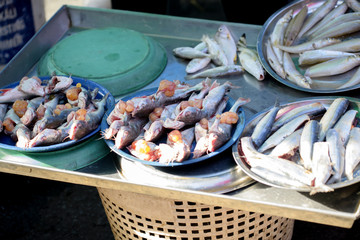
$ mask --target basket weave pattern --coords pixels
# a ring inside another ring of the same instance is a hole
[[[294,224],[294,220],[286,218],[251,212],[214,206],[205,205],[200,203],[185,201],[178,201],[141,194],[97,188],[110,224],[113,233],[116,240],[128,240],[143,239],[156,240],[160,239],[179,240],[193,240],[234,239],[241,240],[252,239],[263,240],[267,239],[282,240],[290,240],[292,236]]]

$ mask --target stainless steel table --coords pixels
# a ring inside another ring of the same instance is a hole
[[[200,203],[268,214],[306,221],[342,227],[350,228],[359,215],[360,192],[358,184],[330,193],[311,195],[305,193],[271,187],[257,183],[225,193],[220,193],[197,189],[189,189],[149,183],[140,183],[123,179],[117,165],[118,161],[116,154],[111,153],[106,157],[88,166],[76,171],[65,170],[48,167],[40,167],[34,164],[0,159],[0,171],[8,173],[28,176],[90,186],[141,193],[166,198],[196,201]],[[172,49],[179,46],[193,46],[200,40],[203,34],[213,35],[223,22],[166,16],[115,10],[94,9],[69,6],[64,6],[51,18],[29,42],[8,64],[0,74],[1,86],[20,80],[23,76],[36,74],[36,64],[44,53],[61,39],[74,32],[84,29],[113,26],[133,29],[154,38],[166,48],[168,57],[168,64],[164,71],[157,80],[150,84],[146,88],[156,87],[161,79],[183,80],[185,76],[185,62],[176,58],[172,54]],[[246,120],[256,113],[271,106],[277,98],[280,102],[289,102],[314,95],[289,88],[274,80],[268,74],[264,81],[260,82],[247,74],[243,74],[222,79],[229,80],[241,87],[231,91],[230,96],[234,98],[238,96],[251,98],[251,102],[244,107]],[[255,47],[257,38],[262,26],[233,23],[226,23],[238,38],[245,32],[249,46]],[[217,160],[232,162],[231,148],[229,150],[217,156]],[[357,97],[356,92],[352,91],[343,95]],[[194,83],[198,80],[192,80],[188,83]],[[205,174],[204,178],[212,178]],[[198,173],[201,177],[201,167]]]

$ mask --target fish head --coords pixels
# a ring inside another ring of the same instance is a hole
[[[83,120],[75,120],[72,124],[69,131],[69,138],[72,140],[76,140],[81,138],[86,135],[89,131],[88,130],[88,124]]]
[[[222,134],[210,133],[208,139],[208,150],[209,152],[213,152],[217,149],[224,144],[225,140],[222,136],[223,136]]]

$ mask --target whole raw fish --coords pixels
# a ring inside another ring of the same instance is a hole
[[[312,83],[311,79],[304,76],[297,70],[293,61],[289,53],[288,52],[284,52],[283,55],[283,60],[284,64],[283,64],[287,77],[287,79],[302,87],[310,89],[311,87],[311,83]]]
[[[271,130],[277,114],[280,109],[278,101],[276,101],[275,105],[262,117],[256,125],[251,136],[252,139],[256,147],[260,147],[264,142],[271,132]]]
[[[239,60],[241,64],[242,67],[249,73],[259,80],[264,80],[265,76],[265,72],[259,59],[256,51],[249,49],[246,45],[246,37],[244,33],[241,38],[239,40],[237,46]]]
[[[347,143],[350,133],[351,130],[354,126],[354,122],[356,118],[356,116],[358,112],[357,110],[350,109],[345,112],[336,123],[333,128],[335,130],[338,132],[340,139],[343,145],[344,145]]]
[[[189,76],[186,77],[189,79],[201,78],[208,77],[219,77],[237,74],[239,74],[244,72],[244,68],[242,66],[232,64],[234,65],[224,65],[207,69]]]
[[[284,39],[283,43],[286,47],[287,46],[293,45],[292,44],[296,38],[306,18],[308,12],[308,8],[306,4],[305,6],[302,7],[302,8],[290,21],[285,31],[284,35]]]
[[[319,34],[313,38],[314,40],[318,39],[327,38],[331,38],[343,36],[349,34],[356,32],[360,30],[360,20],[355,20],[353,21],[341,23]]]
[[[360,67],[357,67],[357,69],[355,73],[353,74],[351,78],[342,85],[341,85],[337,88],[340,89],[354,86],[360,83]]]
[[[350,38],[352,39],[345,40],[341,42],[321,48],[324,50],[329,50],[346,52],[350,52],[355,53],[360,51],[360,38]],[[360,16],[360,13],[359,14]]]
[[[186,67],[185,71],[187,72],[185,73],[194,73],[200,70],[205,68],[211,61],[211,58],[209,57],[206,57],[202,58],[195,58],[190,61],[189,62]]]
[[[346,110],[349,104],[349,100],[345,98],[338,98],[333,101],[320,120],[320,125],[318,141],[322,141],[325,139],[326,133],[329,129],[333,127],[334,125],[343,114]]]
[[[230,65],[235,63],[237,58],[236,54],[237,50],[236,43],[230,31],[225,25],[221,25],[218,29],[214,37],[215,41],[217,42],[227,58],[227,63]]]
[[[338,132],[334,129],[329,129],[327,132],[326,137],[326,141],[329,145],[329,153],[332,169],[332,175],[328,183],[327,184],[340,182],[344,171],[345,161],[345,146],[342,141]]]
[[[226,55],[224,51],[216,41],[208,36],[209,35],[203,35],[202,40],[202,41],[206,43],[208,51],[212,60],[216,65],[220,66],[225,65],[223,66],[229,65],[229,63]]]
[[[281,65],[275,53],[272,45],[270,41],[269,40],[266,44],[266,51],[267,59],[269,63],[272,68],[278,75],[284,79],[286,78],[286,74],[282,64]]]
[[[329,144],[326,142],[314,142],[312,162],[313,161],[312,171],[315,176],[315,184],[313,189],[311,190],[310,195],[312,195],[319,192],[330,192],[334,190],[330,187],[326,185],[326,183],[330,177],[331,175],[332,168],[329,153]]]
[[[148,121],[146,118],[132,118],[126,126],[121,126],[119,130],[116,135],[115,142],[115,147],[119,149],[122,149],[136,139],[140,133],[141,133],[142,129]]]
[[[269,155],[287,159],[291,159],[295,154],[298,149],[300,144],[300,140],[303,129],[302,128],[297,130],[288,136],[281,142],[276,146],[273,149]]]
[[[289,46],[279,45],[277,47],[286,52],[291,53],[301,53],[306,51],[318,49],[337,43],[341,42],[341,40],[333,38],[321,38],[323,39],[313,40],[296,45]]]
[[[210,55],[194,48],[190,47],[178,47],[174,49],[173,50],[174,55],[183,58],[188,59],[201,58],[205,58],[210,57]]]
[[[299,54],[299,60],[298,58],[299,65],[309,65],[327,61],[336,58],[348,56],[355,56],[355,54],[346,52],[330,50],[320,49],[316,49],[318,50],[311,50],[303,52]]]
[[[307,114],[303,114],[285,124],[280,128],[272,134],[271,134],[269,138],[266,139],[264,143],[260,146],[258,150],[259,152],[263,152],[267,150],[276,146],[288,136],[300,127],[301,125],[310,120],[310,118]]]
[[[313,144],[318,141],[319,123],[318,121],[314,120],[309,120],[305,125],[300,138],[299,153],[303,163],[304,167],[309,170],[312,170],[312,166],[313,166],[312,162],[313,148]]]
[[[345,0],[344,2],[355,12],[360,12],[360,3],[356,0]]]
[[[349,139],[345,149],[345,174],[349,181],[353,179],[353,174],[355,167],[359,164],[360,160],[360,150],[359,146],[360,138],[360,128],[356,127],[355,127],[351,130]]]

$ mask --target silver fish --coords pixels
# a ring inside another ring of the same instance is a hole
[[[224,52],[216,41],[208,36],[209,35],[203,35],[202,40],[202,41],[206,43],[208,50],[209,53],[212,60],[216,65],[220,66],[225,65],[225,66],[229,64],[227,57]]]
[[[346,0],[344,1],[353,11],[357,12],[360,12],[360,3],[356,0]]]
[[[306,18],[308,12],[308,8],[306,5],[302,7],[302,8],[290,21],[285,31],[284,36],[284,40],[283,44],[286,46],[288,46],[292,45],[292,44],[296,38]]]
[[[283,56],[284,64],[283,64],[288,80],[289,80],[302,87],[310,89],[312,81],[308,78],[304,76],[297,70],[293,61],[289,53],[285,52],[284,51]]]
[[[334,8],[337,2],[337,0],[328,0],[325,2],[320,6],[313,12],[308,16],[303,25],[297,37],[299,39],[309,30],[325,16]]]
[[[269,138],[266,139],[264,143],[260,146],[258,150],[259,152],[263,152],[274,147],[284,140],[284,139],[300,127],[301,125],[310,120],[310,118],[307,114],[303,114],[285,124],[280,128],[272,134],[271,134]]]
[[[269,63],[272,68],[278,75],[284,79],[286,78],[286,74],[282,64],[280,64],[276,55],[273,48],[273,47],[269,40],[266,44],[266,51],[267,59]]]
[[[288,136],[281,142],[275,147],[273,149],[269,155],[287,159],[291,159],[295,154],[298,149],[300,144],[300,140],[303,129],[301,128],[292,133]]]
[[[341,42],[330,45],[322,48],[322,49],[327,50],[339,51],[346,52],[350,52],[355,53],[360,51],[360,38],[353,38],[351,39],[345,40]],[[360,16],[360,13],[359,14]]]
[[[343,114],[346,110],[349,104],[349,100],[345,98],[338,98],[333,101],[320,120],[320,127],[318,141],[322,141],[325,139],[326,133],[329,129],[333,127],[334,125]]]
[[[276,102],[274,106],[262,117],[256,125],[251,136],[252,139],[256,147],[260,147],[269,135],[271,132],[272,126],[275,120],[277,114],[280,108],[278,102]]]
[[[278,45],[278,49],[279,48],[284,51],[290,53],[301,53],[306,51],[318,49],[327,46],[337,43],[341,42],[341,40],[333,38],[320,38],[322,39],[313,40],[302,43],[297,45],[287,46],[282,45]]]
[[[222,65],[224,66],[220,66],[207,69],[187,77],[189,79],[201,78],[208,77],[218,77],[231,75],[235,74],[239,74],[244,72],[244,68],[242,66],[236,65]]]
[[[318,39],[327,38],[331,38],[343,36],[349,34],[356,32],[360,30],[360,20],[355,20],[353,21],[341,23],[340,24],[333,27],[328,30],[325,31],[318,35],[313,38],[314,40]]]
[[[264,80],[265,76],[265,72],[259,59],[256,51],[249,49],[246,45],[246,37],[244,33],[241,38],[239,40],[237,44],[238,54],[239,60],[240,62],[242,67],[249,73],[257,79],[261,81],[262,80]]]
[[[344,171],[345,161],[345,146],[342,141],[339,134],[338,133],[335,129],[329,129],[327,132],[326,137],[326,141],[329,145],[329,153],[332,169],[332,175],[328,182],[328,184],[340,182],[341,180],[342,175]]]
[[[252,167],[262,167],[275,172],[285,175],[291,179],[294,179],[304,184],[312,187],[315,179],[312,173],[301,166],[291,161],[284,159],[264,154],[261,153],[256,150],[253,144],[251,137],[242,137],[240,140],[240,144],[239,148],[241,153],[240,155],[245,157],[248,164]]]
[[[211,61],[211,58],[209,57],[206,57],[202,58],[195,58],[190,61],[189,62],[186,67],[185,71],[187,72],[185,73],[194,73],[200,70],[205,68]]]
[[[344,56],[346,57],[341,57],[326,61],[326,62],[319,63],[310,67],[306,70],[304,75],[311,78],[314,77],[332,76],[346,72],[360,65],[360,56]]]
[[[354,123],[356,116],[358,112],[359,111],[355,110],[349,109],[351,110],[347,110],[340,118],[333,127],[338,133],[341,141],[344,145],[347,143],[349,136],[351,130],[354,125]]]
[[[360,160],[360,150],[359,146],[360,138],[360,128],[356,127],[355,127],[351,130],[349,139],[347,145],[346,143],[345,156],[345,174],[349,181],[353,179],[353,172],[356,166],[359,164]]]
[[[313,144],[318,141],[318,137],[319,125],[318,121],[314,120],[309,120],[305,125],[300,138],[299,153],[302,160],[305,168],[309,170],[312,170],[312,160],[313,148]]]
[[[219,44],[220,48],[222,49],[226,56],[228,65],[234,64],[235,63],[237,58],[236,54],[237,52],[236,43],[230,31],[226,26],[227,25],[221,25],[218,29],[214,37],[215,41]]]
[[[331,175],[332,168],[329,153],[329,144],[326,142],[315,142],[313,148],[313,156],[312,158],[313,162],[312,171],[315,176],[315,184],[313,189],[311,190],[310,195],[314,195],[315,193],[322,192],[330,192],[334,190],[330,187],[326,185],[326,183],[330,177]]]
[[[201,58],[210,57],[210,55],[194,48],[190,47],[180,47],[173,49],[173,54],[176,56],[187,59]]]
[[[309,65],[327,61],[336,58],[348,56],[355,56],[355,54],[346,52],[330,50],[320,49],[316,49],[318,50],[311,50],[303,52],[299,54],[299,60],[298,58],[299,65]]]
[[[357,69],[355,73],[353,74],[351,78],[342,85],[341,85],[336,89],[340,89],[354,86],[360,83],[360,67],[357,67]]]

